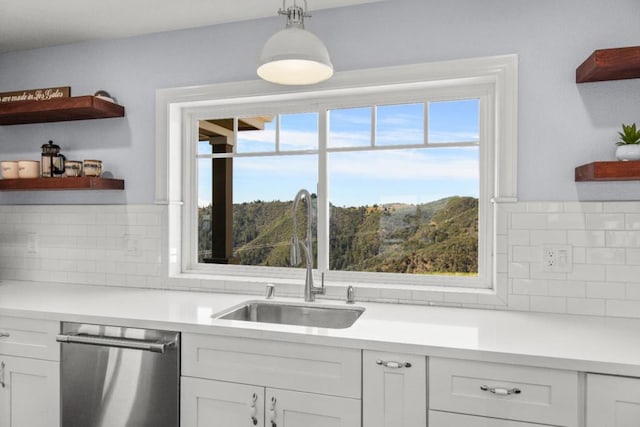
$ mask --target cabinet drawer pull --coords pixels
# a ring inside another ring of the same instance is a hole
[[[269,411],[269,418],[271,425],[271,427],[277,427],[276,418],[276,406],[277,400],[274,395],[273,397],[272,395],[271,402],[271,407]]]
[[[490,392],[497,395],[506,396],[514,394],[520,394],[521,390],[517,388],[513,388],[509,389],[498,387],[490,387],[486,385],[479,386],[481,390]]]
[[[390,361],[376,360],[376,364],[382,366],[389,368],[397,369],[404,368],[409,368],[412,366],[411,363],[407,362],[400,362]]]
[[[8,332],[0,332],[0,338],[9,337],[10,337],[10,333]]]
[[[256,393],[253,393],[249,408],[249,413],[252,425],[254,425],[254,426],[258,424],[258,421],[256,415],[257,415],[257,411],[256,404],[258,397]]]

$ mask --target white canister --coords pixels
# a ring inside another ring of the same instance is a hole
[[[18,179],[18,161],[0,161],[0,168],[2,172],[2,179]]]
[[[40,177],[40,161],[24,160],[19,160],[18,163],[18,177],[22,179],[23,178],[36,178]]]

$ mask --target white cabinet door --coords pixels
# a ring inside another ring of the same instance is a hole
[[[265,402],[266,407],[265,416],[266,427],[361,427],[360,404],[360,399],[346,398],[285,390],[267,388]]]
[[[426,357],[403,355],[370,351],[363,351],[363,425],[367,427],[425,427],[427,414],[426,377]]]
[[[60,425],[59,400],[59,362],[4,356],[0,356],[0,408],[0,427],[56,427]]]
[[[264,388],[262,387],[231,383],[187,377],[181,377],[181,427],[247,427],[251,426],[264,427]]]
[[[601,375],[587,374],[587,427],[640,427],[640,379]]]

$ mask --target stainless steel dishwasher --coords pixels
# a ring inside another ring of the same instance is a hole
[[[63,322],[61,334],[56,337],[61,344],[61,407],[62,427],[179,427],[179,382],[180,368],[179,333],[174,332],[97,325]]]

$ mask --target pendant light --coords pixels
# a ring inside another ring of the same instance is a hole
[[[283,7],[278,10],[278,14],[287,16],[286,28],[273,35],[266,43],[262,50],[259,60],[257,71],[258,76],[267,81],[278,84],[287,85],[302,85],[319,83],[328,79],[333,75],[333,68],[327,48],[319,38],[304,28],[304,19],[309,17],[306,0],[304,9],[296,4],[296,0],[293,0],[293,5],[285,9],[285,0],[283,0]]]

